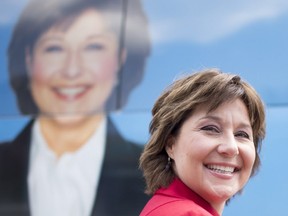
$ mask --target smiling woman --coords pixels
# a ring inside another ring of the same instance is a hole
[[[141,216],[165,215],[169,216],[184,215],[212,215],[217,216],[222,214],[225,204],[229,199],[242,190],[249,179],[258,170],[260,163],[259,153],[261,143],[265,135],[265,116],[264,105],[253,87],[236,75],[224,73],[213,69],[208,69],[182,78],[176,81],[159,97],[154,106],[152,112],[153,117],[150,126],[151,137],[140,158],[140,166],[143,171],[147,186],[147,193],[154,195],[142,211]]]

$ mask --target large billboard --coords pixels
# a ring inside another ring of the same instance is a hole
[[[231,200],[223,215],[282,215],[285,210],[288,175],[274,168],[280,164],[284,167],[287,163],[285,159],[288,150],[286,140],[288,113],[287,55],[288,51],[288,3],[284,1],[241,1],[237,2],[182,0],[178,1],[150,0],[14,0],[2,0],[0,4],[0,99],[0,215],[31,213],[38,215],[46,208],[49,215],[66,214],[73,215],[88,215],[92,213],[103,215],[138,215],[149,197],[144,194],[145,183],[137,164],[143,147],[149,138],[148,129],[151,118],[151,108],[163,89],[179,76],[204,68],[218,68],[226,72],[237,73],[254,86],[265,102],[267,114],[267,135],[261,152],[262,164],[259,172],[244,189],[242,194]]]
[[[24,117],[26,121],[14,137],[5,139],[0,146],[0,192],[0,212],[4,215],[20,214],[49,215],[137,215],[147,200],[147,196],[143,192],[145,188],[141,173],[138,169],[138,160],[143,146],[124,139],[111,119],[110,113],[120,111],[127,102],[130,92],[141,82],[150,48],[150,42],[147,19],[140,1],[114,0],[73,0],[57,1],[32,0],[25,2],[12,26],[3,24],[3,35],[10,35],[7,39],[6,54],[2,61],[7,60],[6,75],[1,78],[2,95],[6,95],[9,86],[13,91],[15,103],[5,104],[1,109],[1,120],[16,119],[20,121]],[[13,2],[6,1],[4,6],[13,10]]]

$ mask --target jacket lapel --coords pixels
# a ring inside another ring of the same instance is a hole
[[[99,184],[97,194],[91,216],[95,216],[99,215],[104,216],[120,216],[138,215],[139,208],[143,207],[147,199],[147,198],[144,194],[144,183],[139,170],[138,169],[138,159],[142,149],[135,145],[123,139],[118,132],[111,121],[112,120],[108,120],[107,136],[106,141],[106,147],[103,165]],[[140,207],[136,204],[140,202]]]

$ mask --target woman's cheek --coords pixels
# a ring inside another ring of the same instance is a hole
[[[49,76],[48,72],[47,74],[47,69],[44,65],[44,68],[43,65],[39,64],[35,64],[33,68],[32,67],[31,75],[32,81],[37,83],[45,83],[47,80]]]
[[[48,62],[42,61],[35,61],[32,67],[31,73],[32,77],[32,79],[43,82],[48,81],[49,78],[55,74],[60,72],[60,69],[59,64],[50,64],[48,60]]]
[[[118,60],[116,59],[102,59],[102,61],[97,61],[91,62],[88,66],[87,64],[87,69],[96,77],[100,80],[105,81],[109,80],[113,80],[117,77],[118,69],[119,71],[118,64]]]

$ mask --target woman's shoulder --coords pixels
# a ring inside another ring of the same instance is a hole
[[[2,158],[2,160],[7,157],[9,157],[11,151],[12,152],[14,148],[14,140],[6,140],[2,142],[0,142],[0,161]]]
[[[15,160],[19,158],[24,154],[27,154],[30,145],[31,131],[33,121],[29,121],[31,122],[28,122],[16,136],[10,140],[7,140],[0,142],[0,161],[11,160],[11,161]]]
[[[213,216],[203,208],[197,204],[192,200],[179,198],[177,197],[161,196],[157,196],[157,195],[152,197],[143,210],[140,216],[194,216]]]

